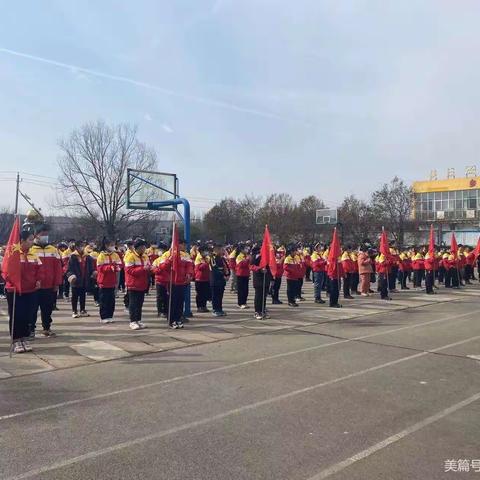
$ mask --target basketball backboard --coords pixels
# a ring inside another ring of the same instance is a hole
[[[127,208],[134,209],[142,209],[146,210],[150,209],[149,202],[167,201],[176,199],[178,196],[178,179],[176,174],[131,169],[127,169]],[[173,206],[163,207],[156,210],[171,211],[176,210]]]
[[[317,209],[316,212],[316,224],[319,225],[328,225],[337,224],[338,222],[338,214],[337,209]]]

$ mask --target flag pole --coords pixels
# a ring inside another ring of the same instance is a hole
[[[14,286],[13,295],[12,309],[11,334],[11,342],[9,356],[11,360],[12,357],[14,341],[13,335],[14,336],[15,315],[16,305],[16,286]],[[17,173],[17,185],[16,202],[15,206],[14,225],[17,221],[18,217],[18,201],[19,179],[19,173]]]
[[[388,258],[385,258],[386,266],[386,280],[387,294],[388,298],[390,296],[389,275],[389,271]],[[382,234],[385,230],[384,226],[383,225],[382,228]],[[389,247],[389,245],[386,246]],[[387,239],[388,241],[388,238]]]
[[[266,268],[263,270],[265,270],[263,274],[262,296],[262,317],[266,316],[265,315],[265,309],[266,285],[265,286],[266,279]]]
[[[170,325],[171,321],[171,308],[172,296],[173,274],[173,263],[170,268],[170,276],[169,289],[168,308],[168,312],[167,317],[168,325]],[[172,245],[173,243],[173,236],[175,233],[176,227],[175,216],[173,221],[172,240]],[[172,261],[172,247],[171,245],[170,252],[170,261]]]
[[[265,301],[266,291],[265,293],[266,287],[265,283],[266,281],[266,268],[264,268],[263,278],[262,289],[262,319],[265,315]],[[268,226],[269,225],[265,225],[266,230]],[[262,262],[265,259],[261,259]],[[262,247],[263,249],[263,245],[262,243]]]
[[[16,287],[14,287],[13,296],[12,320],[11,323],[12,324],[11,329],[11,342],[9,356],[11,360],[12,357],[14,341],[13,335],[14,335],[15,314],[16,306]]]

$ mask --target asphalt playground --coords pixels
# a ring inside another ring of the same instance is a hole
[[[254,321],[251,311],[237,311],[230,293],[225,304],[230,316],[220,319],[196,315],[183,331],[169,331],[155,315],[151,296],[146,305],[148,330],[129,332],[126,316],[119,312],[119,322],[108,326],[100,325],[97,318],[72,319],[64,303],[55,317],[56,339],[36,339],[34,353],[9,358],[5,320],[0,331],[0,479],[74,480],[109,479],[228,480],[247,479],[284,480],[380,480],[480,478],[480,288],[477,284],[455,292],[440,288],[436,296],[417,291],[396,293],[392,302],[381,301],[378,297],[350,299],[338,310],[312,304],[311,285],[306,284],[306,300],[297,310],[274,305],[269,321]]]

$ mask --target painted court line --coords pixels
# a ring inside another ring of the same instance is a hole
[[[358,453],[349,458],[334,465],[309,478],[308,480],[322,480],[345,469],[355,463],[370,456],[375,453],[431,424],[463,408],[480,399],[480,392],[472,396],[437,413],[421,421],[414,424],[402,431],[397,433]]]
[[[406,357],[372,367],[324,382],[293,391],[250,404],[219,414],[148,435],[90,452],[42,467],[28,471],[18,475],[3,480],[21,480],[31,478],[41,474],[69,466],[83,461],[97,458],[101,456],[150,441],[155,440],[187,430],[208,424],[225,418],[243,413],[263,406],[268,405],[331,385],[375,371],[428,355],[432,353],[436,352],[479,339],[480,335],[471,338],[453,343],[428,351],[422,352]],[[470,403],[477,399],[471,400],[471,398],[466,400]],[[480,393],[475,396],[480,396]]]
[[[480,310],[477,310],[466,313],[447,317],[417,324],[400,327],[372,334],[337,341],[273,355],[258,358],[234,364],[219,367],[190,374],[183,375],[141,385],[135,386],[95,395],[89,397],[71,400],[1,416],[0,421],[6,420],[19,417],[74,405],[90,401],[101,399],[145,389],[210,374],[229,370],[270,360],[286,357],[336,345],[347,343],[405,330],[417,328],[424,326],[478,314]]]

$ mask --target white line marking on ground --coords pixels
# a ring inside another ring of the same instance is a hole
[[[0,416],[0,421],[2,421],[14,418],[74,405],[89,401],[97,400],[135,391],[151,388],[162,385],[193,378],[205,375],[229,370],[266,361],[290,356],[316,350],[323,348],[360,340],[373,337],[424,326],[478,314],[480,310],[477,310],[466,313],[447,317],[417,324],[400,327],[376,333],[314,346],[264,357],[262,357],[246,361],[189,374],[184,375],[136,386],[95,395],[89,397],[72,400],[5,415]]]
[[[435,422],[480,399],[480,392],[472,396],[437,413],[405,429],[362,451],[347,459],[332,466],[309,478],[308,480],[322,480],[345,469],[358,461],[362,460],[413,433]]]
[[[456,342],[428,351],[422,352],[406,357],[375,366],[324,382],[293,391],[287,393],[230,410],[226,412],[202,419],[184,424],[176,427],[107,447],[103,449],[92,451],[82,455],[74,457],[42,467],[5,479],[6,480],[21,480],[29,478],[51,471],[84,461],[93,459],[101,456],[110,453],[164,437],[170,435],[201,426],[235,415],[243,413],[254,409],[309,392],[353,378],[391,366],[428,355],[433,353],[479,339],[480,335],[471,338]],[[465,401],[467,405],[480,397],[480,392],[474,396],[475,400],[468,399],[455,405],[462,405]]]

